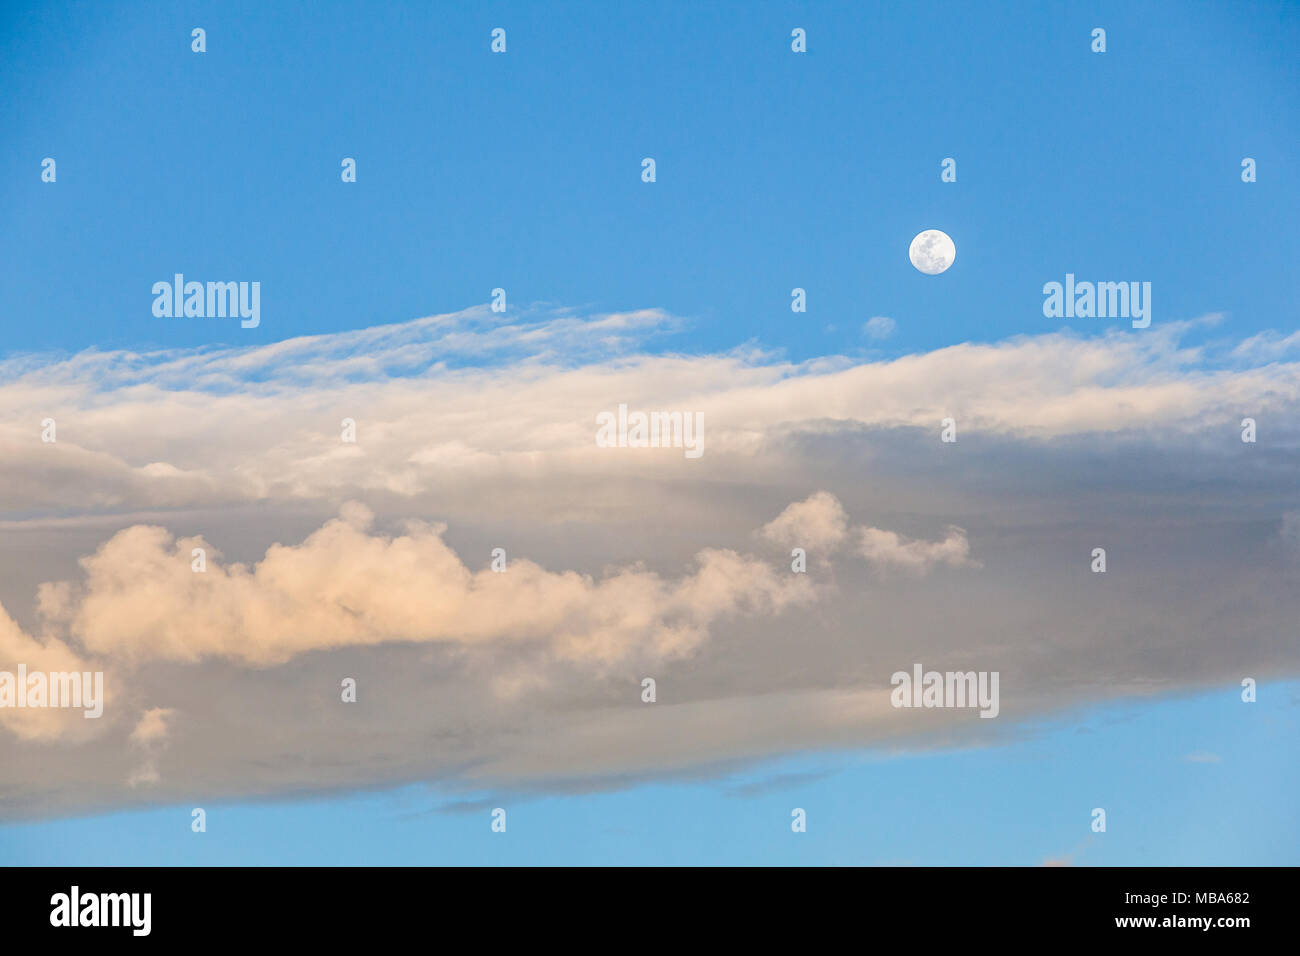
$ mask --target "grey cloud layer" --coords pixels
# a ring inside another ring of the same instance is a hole
[[[513,329],[478,312],[246,350],[9,360],[0,381],[0,480],[6,508],[0,563],[0,658],[108,671],[108,705],[102,722],[10,712],[0,731],[0,816],[63,813],[122,803],[259,795],[426,779],[457,789],[624,781],[807,748],[981,742],[1057,708],[1104,698],[1282,676],[1298,670],[1300,371],[1277,336],[1211,349],[1180,345],[1187,326],[1087,339],[1049,335],[858,364],[841,357],[794,365],[755,351],[708,356],[639,355],[639,341],[674,321],[654,310],[592,319],[542,313]],[[888,675],[911,666],[1001,670],[1002,717],[891,709]],[[679,451],[596,448],[594,415],[618,405],[703,412],[707,453],[690,462]],[[209,573],[190,572],[190,548],[209,547]],[[790,573],[790,547],[808,550],[808,575]],[[1108,549],[1108,574],[1088,572],[1091,548]],[[358,678],[359,703],[338,701],[343,676]],[[958,443],[939,442],[939,419],[957,418]],[[1261,440],[1243,445],[1238,422],[1256,417]],[[341,418],[357,419],[358,444],[339,442]],[[58,420],[58,444],[40,444],[39,422]],[[640,703],[640,680],[658,680],[659,703]],[[505,575],[486,567],[495,546],[510,554]],[[478,366],[431,363],[451,353]],[[18,773],[39,753],[40,774]]]

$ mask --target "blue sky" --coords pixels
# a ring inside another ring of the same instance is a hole
[[[969,865],[1218,866],[1293,865],[1300,836],[1292,799],[1300,780],[1295,741],[1300,738],[1300,683],[1273,684],[1256,704],[1243,704],[1233,687],[1141,705],[1124,704],[1068,713],[1023,740],[997,748],[910,755],[822,753],[775,762],[717,781],[671,782],[585,795],[504,796],[462,809],[425,786],[327,799],[208,806],[208,832],[190,833],[188,808],[171,808],[0,828],[0,851],[14,865],[644,865]],[[503,804],[508,814],[505,834],[490,832],[490,810]],[[808,811],[807,833],[790,832],[790,812],[796,806]],[[1108,808],[1106,834],[1089,829],[1094,806]]]
[[[799,358],[864,348],[860,325],[878,313],[899,323],[891,349],[918,349],[1046,331],[1040,287],[1066,274],[1153,281],[1157,315],[1171,320],[1224,310],[1244,334],[1296,316],[1287,276],[1295,262],[1296,176],[1297,19],[1290,4],[880,4],[322,4],[311,11],[279,3],[75,5],[6,6],[0,103],[7,121],[0,179],[7,317],[41,314],[41,322],[8,322],[5,350],[207,344],[214,330],[182,322],[161,326],[137,304],[153,282],[173,275],[251,277],[263,282],[267,320],[241,344],[336,330],[465,308],[504,286],[511,302],[621,309],[655,305],[696,320],[685,334],[655,347],[720,349],[753,339]],[[905,267],[908,241],[929,226],[955,237],[958,261],[941,284]],[[32,174],[45,155],[59,161],[57,191]],[[192,54],[186,38],[196,24],[208,30],[208,53]],[[338,175],[342,156],[358,159],[358,183],[345,187]],[[487,53],[492,27],[507,27],[508,54]],[[790,288],[808,289],[809,313],[791,315]],[[790,53],[792,26],[808,30],[808,54]],[[1241,157],[1257,159],[1259,182],[1240,182]],[[939,162],[957,158],[958,183],[940,183]],[[1108,29],[1107,53],[1089,51],[1092,27]],[[642,157],[657,158],[658,182],[640,182]]]
[[[1218,312],[1218,324],[1187,327],[1184,345],[1295,331],[1300,183],[1300,18],[1293,3],[319,3],[7,3],[0,15],[1,362],[47,364],[81,351],[243,348],[469,310],[507,289],[507,323],[567,309],[580,316],[655,308],[672,319],[634,343],[639,354],[708,357],[751,344],[794,362],[889,359],[1061,330],[1042,314],[1042,284],[1064,278],[1151,281],[1156,328]],[[707,762],[624,787],[443,789],[384,771],[369,790],[341,784],[309,799],[279,781],[247,801],[135,792],[52,819],[0,824],[0,861],[13,864],[1038,864],[1055,859],[1083,865],[1297,864],[1300,714],[1293,632],[1273,624],[1289,598],[1275,587],[1268,612],[1204,610],[1206,671],[1183,674],[1166,644],[1133,657],[1180,670],[1164,693],[1112,701],[1074,699],[1064,713],[1032,708],[1007,736],[969,748],[894,752],[883,746],[775,745],[723,772]],[[937,538],[946,520],[988,516],[988,536],[1013,553],[1036,505],[1085,537],[1109,518],[1069,510],[1087,497],[1067,476],[1080,458],[1032,470],[1054,452],[1078,456],[1100,427],[1090,420],[946,495],[882,461],[880,482],[904,489],[891,516],[917,537]],[[1295,502],[1294,444],[1264,465],[1193,474],[1201,445],[1180,446],[1154,466],[1166,488],[1104,440],[1092,464],[1150,492],[1159,529],[1232,501],[1240,548],[1276,564],[1278,518]],[[35,584],[74,569],[118,524],[20,534],[22,521],[122,519],[176,510],[177,533],[220,533],[226,498],[156,497],[102,506],[78,490],[63,510],[13,489],[5,508],[14,594],[0,593],[14,619],[29,628]],[[260,280],[262,324],[154,318],[150,287],[179,271],[196,280]],[[283,505],[273,540],[297,540],[345,496],[343,485]],[[908,242],[923,228],[946,230],[958,247],[954,267],[933,279],[908,264]],[[1210,577],[1180,582],[1176,547],[1155,594],[1133,584],[1133,613],[1160,615]],[[273,543],[255,504],[239,502],[237,558],[248,561]],[[1263,665],[1259,703],[1240,703],[1228,632]],[[773,478],[757,519],[819,486],[820,462],[800,480]],[[838,495],[878,480],[847,453],[824,468]],[[657,540],[651,567],[669,566],[695,520],[688,514]],[[721,688],[750,674],[703,651],[698,670]],[[582,553],[592,568],[641,557],[607,542]],[[1072,330],[1085,341],[1128,323],[1080,318]],[[381,518],[401,519],[391,482],[374,493]],[[1128,692],[1150,675],[1126,661],[1111,676]],[[861,330],[871,316],[891,316],[897,331],[876,341]],[[189,806],[208,808],[208,834],[189,833]],[[172,459],[144,449],[122,454],[134,468]],[[508,808],[508,834],[489,833],[488,808]],[[1107,807],[1108,833],[1089,834],[1089,810]],[[39,792],[42,750],[20,752]],[[790,807],[808,809],[808,833],[790,834]],[[558,556],[581,550],[563,528],[551,535]],[[1198,374],[1232,363],[1220,350],[1199,359]],[[507,55],[489,53],[491,28],[507,29]],[[1055,632],[1035,633],[1033,655],[1057,649]],[[474,360],[486,369],[519,358],[487,350]],[[807,289],[808,313],[791,313],[791,288]],[[807,30],[808,54],[790,52],[792,28]],[[190,52],[191,28],[207,30],[207,53]],[[358,182],[340,182],[342,158],[357,159]],[[57,159],[57,183],[40,182],[40,161]],[[957,183],[939,181],[944,157],[957,159]],[[1106,28],[1107,52],[1090,52],[1090,31]],[[1258,182],[1241,182],[1242,157],[1257,161]],[[640,181],[645,156],[657,160],[657,183]],[[1159,385],[1160,353],[1137,378]],[[1058,664],[1063,682],[1090,647]],[[237,386],[255,392],[260,372],[244,371]],[[1052,513],[1047,486],[1068,502]],[[147,416],[119,434],[152,430]]]

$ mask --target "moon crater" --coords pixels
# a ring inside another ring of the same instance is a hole
[[[939,230],[930,229],[920,233],[912,240],[908,253],[911,262],[919,271],[928,275],[937,275],[947,270],[955,262],[956,251],[954,242],[947,234]]]

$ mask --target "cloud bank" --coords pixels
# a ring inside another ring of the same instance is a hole
[[[107,702],[102,720],[56,711],[0,709],[0,818],[69,813],[118,805],[318,791],[420,780],[463,791],[523,786],[607,786],[661,774],[695,773],[794,750],[986,743],[1062,708],[1108,698],[1276,678],[1297,672],[1300,369],[1281,335],[1195,346],[1184,343],[1222,319],[1083,338],[1065,332],[870,361],[834,356],[796,364],[752,348],[705,356],[646,351],[680,321],[658,310],[590,316],[539,309],[506,326],[484,308],[462,313],[254,348],[14,357],[0,363],[0,669],[104,670]],[[1001,718],[889,707],[889,674],[918,662],[936,668],[1001,671]],[[597,448],[595,415],[618,406],[702,413],[707,453],[692,461],[671,449]],[[1107,549],[1107,573],[1090,570],[1094,548]],[[1243,418],[1257,422],[1257,442],[1242,442]],[[957,441],[940,441],[942,419],[954,419]],[[341,699],[343,679],[356,681],[356,703]],[[656,681],[657,701],[642,701],[644,679]],[[50,418],[58,440],[40,440]]]

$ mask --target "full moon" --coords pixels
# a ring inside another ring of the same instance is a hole
[[[921,232],[913,239],[909,248],[909,259],[916,269],[928,275],[936,275],[945,271],[953,264],[956,254],[955,244],[947,234],[941,231],[932,229]]]

